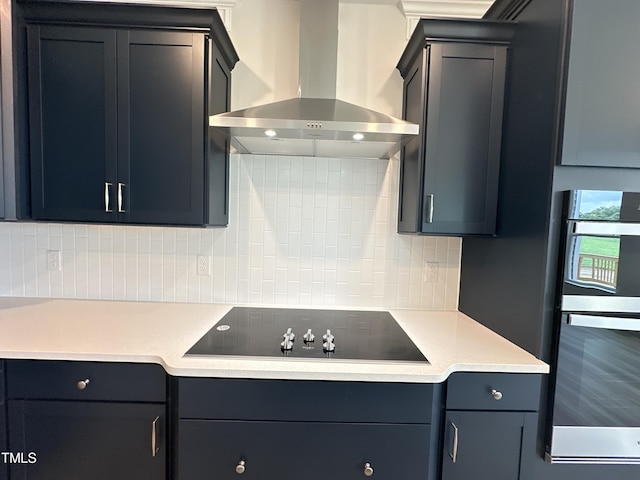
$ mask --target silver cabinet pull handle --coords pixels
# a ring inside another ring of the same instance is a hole
[[[235,468],[235,472],[239,475],[242,475],[245,471],[246,467],[245,466],[245,460],[241,460],[236,466]]]
[[[501,400],[503,398],[503,394],[501,392],[494,389],[492,389],[491,392],[492,397],[497,401]]]
[[[456,463],[457,459],[459,435],[458,427],[452,422],[451,421],[449,422],[453,429],[454,433],[452,451],[449,455],[453,463]]]
[[[123,190],[126,184],[118,182],[118,213],[125,213],[125,211],[123,207]]]
[[[427,223],[433,223],[434,211],[434,194],[429,194],[427,198],[428,198],[428,212]]]
[[[105,182],[104,194],[105,208],[105,212],[110,213],[113,211],[110,207],[110,188],[113,184],[109,182]]]
[[[156,457],[157,453],[159,452],[159,448],[157,445],[157,425],[160,417],[158,415],[152,422],[151,443],[152,457]]]
[[[374,470],[370,463],[365,463],[363,472],[365,476],[369,477],[373,476],[374,472]]]
[[[86,378],[88,379],[78,381],[76,385],[78,389],[79,390],[83,390],[89,385],[90,381],[90,379]]]

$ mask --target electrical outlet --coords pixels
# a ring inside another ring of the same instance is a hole
[[[211,274],[211,257],[209,256],[199,255],[197,258],[197,275],[201,275],[210,276]]]
[[[56,250],[47,250],[47,271],[61,271],[61,252]]]
[[[423,271],[423,281],[426,283],[436,283],[438,279],[438,275],[439,263],[437,262],[426,262],[426,266]]]

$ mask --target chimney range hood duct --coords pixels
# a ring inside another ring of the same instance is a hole
[[[418,134],[419,126],[391,116],[336,99],[338,24],[338,0],[300,0],[300,40],[299,77],[301,97],[211,116],[209,126],[228,129],[234,147],[242,153],[303,156],[336,157],[390,158],[399,150],[401,142]]]

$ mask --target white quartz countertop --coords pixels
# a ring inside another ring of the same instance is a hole
[[[309,360],[286,358],[271,359],[242,357],[184,357],[185,352],[230,310],[234,305],[19,298],[0,297],[0,358],[156,363],[162,365],[170,375],[180,376],[365,381],[435,383],[443,381],[455,371],[526,373],[548,373],[548,366],[530,354],[463,314],[455,311],[389,310],[393,316],[431,363],[371,362],[339,360]],[[369,310],[358,307],[349,310]]]

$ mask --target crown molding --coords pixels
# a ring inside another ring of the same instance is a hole
[[[127,3],[145,5],[154,5],[178,7],[192,7],[196,8],[209,7],[215,7],[218,11],[227,31],[231,31],[233,10],[238,0],[84,0],[87,1],[94,1],[112,3]]]
[[[442,17],[465,18],[481,18],[492,4],[494,0],[400,0],[399,5],[407,20],[407,26],[406,35],[409,40],[421,17]]]
[[[217,9],[226,28],[229,32],[231,31],[233,10],[236,4],[237,0],[214,0],[213,4]]]

